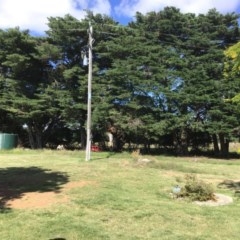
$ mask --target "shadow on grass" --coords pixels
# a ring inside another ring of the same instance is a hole
[[[107,152],[104,153],[107,153],[106,156],[95,156],[92,152],[91,155],[91,159],[89,160],[93,161],[105,159],[108,159],[112,157],[118,153],[116,152],[111,151]]]
[[[240,199],[240,181],[226,180],[225,180],[219,184],[218,185],[219,188],[223,188],[232,190],[236,193],[233,195],[239,199]]]
[[[225,180],[219,184],[218,185],[219,188],[223,188],[232,190],[236,191],[240,191],[240,181],[236,181],[236,182],[232,180]]]
[[[48,239],[51,240],[67,240],[64,238],[54,238],[52,239]]]
[[[141,149],[141,154],[145,155],[145,154],[154,156],[163,155],[171,157],[204,157],[212,159],[221,160],[240,160],[240,154],[236,152],[229,152],[228,154],[224,155],[220,153],[218,154],[214,153],[214,151],[212,150],[192,150],[185,154],[181,153],[177,153],[173,148],[160,148],[158,149],[152,149],[148,151],[146,151],[143,149]]]
[[[54,172],[48,169],[44,169],[37,167],[11,167],[7,168],[0,168],[0,211],[2,212],[10,209],[7,205],[8,201],[11,200],[18,199],[22,197],[24,193],[31,192],[48,192],[52,191],[56,192],[60,192],[61,186],[69,181],[69,178],[67,174],[60,172]]]

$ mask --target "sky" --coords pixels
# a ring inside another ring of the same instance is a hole
[[[108,15],[121,24],[126,24],[130,21],[133,21],[136,11],[140,12],[144,14],[151,11],[159,11],[168,6],[174,6],[180,9],[183,14],[189,12],[198,14],[201,13],[207,13],[209,9],[215,8],[222,13],[233,12],[240,13],[240,0],[0,0],[0,28],[5,29],[15,27],[20,27],[21,31],[27,29],[40,35],[49,28],[47,27],[48,17],[62,17],[68,13],[78,19],[82,19],[87,12],[83,10],[90,10],[94,12]]]

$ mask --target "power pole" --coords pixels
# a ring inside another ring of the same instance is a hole
[[[89,57],[88,68],[88,90],[87,109],[87,131],[86,148],[86,161],[89,161],[91,156],[91,134],[91,111],[92,85],[92,45],[94,41],[93,36],[92,38],[93,30],[93,29],[90,22],[89,23],[89,27],[88,31],[89,37],[89,41],[88,46],[89,54],[88,59]]]

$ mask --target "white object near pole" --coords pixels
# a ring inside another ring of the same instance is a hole
[[[88,67],[88,90],[87,109],[87,130],[86,149],[86,161],[89,161],[91,157],[90,154],[91,156],[91,108],[92,82],[92,48],[93,40],[92,36],[93,32],[93,29],[90,22],[89,24],[89,28],[88,32],[89,36],[89,46]]]

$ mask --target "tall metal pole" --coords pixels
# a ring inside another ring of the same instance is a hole
[[[88,75],[88,90],[87,109],[87,131],[86,150],[86,161],[89,161],[91,157],[90,154],[91,156],[91,108],[92,82],[92,48],[93,40],[92,36],[93,32],[93,29],[90,22],[89,24],[89,28],[88,32],[89,36],[89,41],[88,45],[89,51]]]

